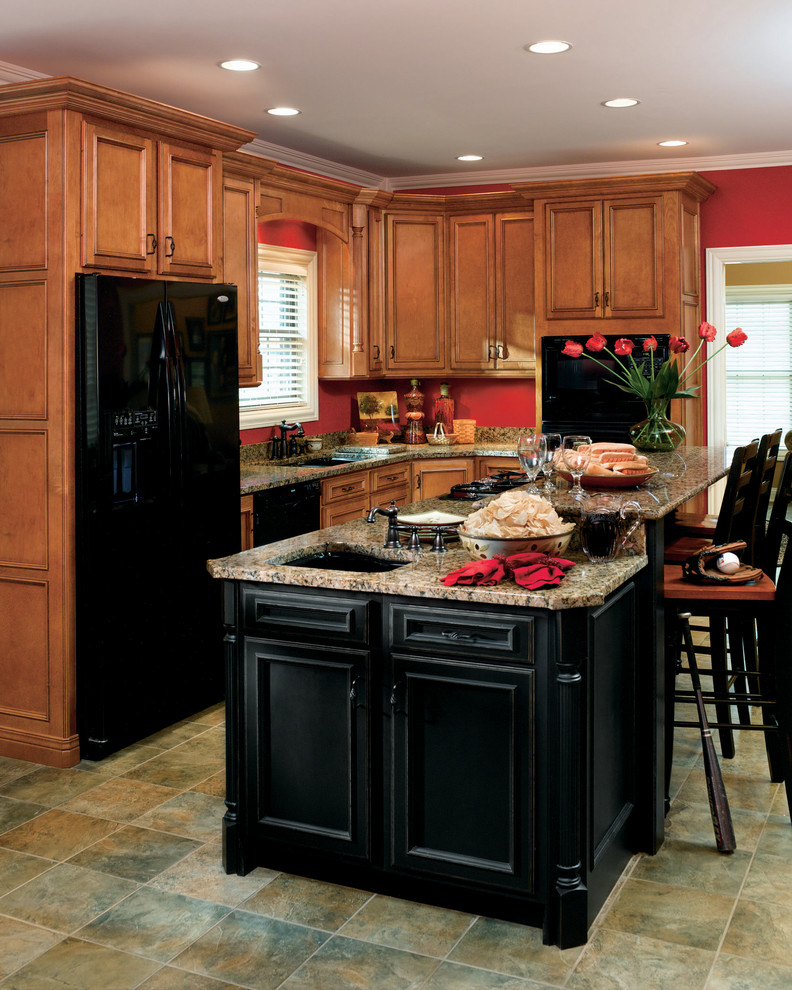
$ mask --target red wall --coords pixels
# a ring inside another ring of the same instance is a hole
[[[707,248],[792,243],[792,166],[701,172],[719,188],[701,207],[702,281],[704,277],[704,252]],[[451,393],[456,401],[456,414],[461,418],[473,418],[482,426],[525,426],[534,424],[535,412],[534,379],[450,379]],[[410,389],[408,379],[352,382],[319,382],[319,420],[305,424],[308,433],[334,432],[358,425],[356,393],[365,389],[398,391],[402,416],[404,412],[403,394]],[[287,221],[271,221],[259,226],[260,240],[266,230],[266,242],[283,246],[315,250],[315,230],[311,225]],[[434,396],[440,393],[438,380],[421,380],[426,397],[425,410],[430,413]],[[242,432],[242,443],[260,442],[270,436],[271,428]],[[486,191],[504,186],[459,187],[454,192]],[[706,312],[706,286],[703,286],[702,313]],[[429,193],[452,192],[448,190],[429,189]]]

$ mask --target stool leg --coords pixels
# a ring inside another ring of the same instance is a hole
[[[692,638],[689,625],[690,613],[679,613],[678,618],[681,626],[695,699],[702,741],[704,766],[711,814],[718,852],[731,853],[737,848],[728,801],[707,718]]]
[[[709,630],[712,675],[714,691],[717,696],[725,697],[729,689],[726,656],[726,620],[719,616],[710,616],[709,623]],[[725,759],[732,759],[735,755],[734,735],[731,728],[719,728],[719,738],[722,755]],[[731,710],[728,702],[718,702],[716,706],[717,722],[727,725],[731,723]]]

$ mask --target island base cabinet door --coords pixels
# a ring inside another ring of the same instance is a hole
[[[532,893],[535,888],[535,792],[534,745],[535,671],[527,668],[394,657],[394,682],[390,689],[392,802],[390,815],[392,867],[439,876],[458,878]]]
[[[246,679],[249,687],[246,717],[249,759],[247,789],[251,805],[247,810],[250,832],[259,837],[362,858],[368,854],[366,786],[366,729],[367,653],[277,644],[248,638],[245,651]]]

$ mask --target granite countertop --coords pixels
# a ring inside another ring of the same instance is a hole
[[[246,551],[224,558],[209,561],[207,567],[212,577],[273,584],[323,588],[425,598],[541,608],[554,610],[601,605],[605,597],[646,566],[647,560],[642,554],[621,556],[612,563],[591,565],[577,549],[566,550],[564,556],[575,561],[576,566],[568,571],[560,586],[530,591],[507,579],[492,587],[444,586],[439,578],[471,562],[471,558],[457,541],[449,541],[446,553],[433,553],[427,540],[422,551],[384,548],[387,520],[379,514],[372,525],[361,519]],[[372,554],[383,559],[406,561],[406,566],[382,573],[362,573],[289,566],[287,562],[310,552],[343,549]],[[434,510],[465,517],[483,502],[452,502],[431,498],[404,508],[404,514]]]
[[[241,495],[296,482],[319,479],[375,466],[419,459],[436,458],[515,455],[515,441],[493,442],[479,440],[474,444],[457,444],[446,446],[415,445],[404,452],[375,456],[353,462],[325,467],[301,466],[301,461],[332,454],[332,450],[325,450],[281,463],[246,461],[241,465]],[[728,472],[729,455],[725,447],[683,447],[672,453],[649,454],[649,462],[660,469],[649,485],[625,489],[625,496],[640,501],[645,519],[659,519],[673,511],[693,496],[703,491]],[[560,491],[552,500],[557,509],[571,516],[579,514],[577,501],[566,495],[561,480]],[[443,501],[439,504],[448,512],[450,503],[456,506],[464,503]]]

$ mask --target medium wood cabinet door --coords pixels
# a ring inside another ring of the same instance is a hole
[[[663,205],[662,196],[644,199],[605,201],[603,205],[604,217],[604,285],[603,312],[606,317],[618,318],[663,317]]]
[[[324,379],[350,379],[352,359],[351,323],[352,319],[352,278],[349,247],[341,238],[321,228],[317,228],[316,235],[319,272],[318,289],[318,377]]]
[[[367,788],[367,732],[366,728],[368,653],[359,651],[272,643],[256,639],[245,640],[245,678],[250,699],[257,699],[254,718],[247,728],[247,749],[251,757],[247,792],[253,797],[247,812],[251,820],[247,823],[255,835],[357,857],[368,855]]]
[[[485,215],[451,217],[449,221],[450,291],[449,295],[450,345],[449,368],[460,371],[476,371],[494,369],[496,356],[495,329],[495,252],[493,215]]]
[[[421,500],[429,498],[436,498],[449,492],[452,486],[460,484],[465,484],[473,480],[473,458],[450,458],[424,461],[415,461],[412,466],[413,476],[413,494],[414,500]]]
[[[101,124],[86,121],[83,125],[83,183],[82,262],[84,266],[153,274],[156,270],[157,228],[156,199],[156,142],[150,138]]]
[[[444,218],[440,216],[389,214],[386,221],[385,318],[386,371],[403,371],[407,374],[445,370],[444,237]]]
[[[219,247],[219,226],[214,219],[220,216],[221,178],[218,158],[208,151],[162,142],[159,146],[159,213],[158,270],[162,274],[198,278],[213,279],[217,268],[217,255]]]
[[[548,319],[592,319],[600,314],[602,272],[601,201],[550,203],[545,206],[546,281],[546,315]]]
[[[535,343],[534,226],[533,218],[518,214],[512,215],[502,214],[495,217],[496,296],[496,368],[502,371],[532,371],[535,367]]]
[[[223,282],[237,285],[239,387],[251,387],[260,384],[262,377],[262,359],[259,347],[257,300],[257,258],[256,201],[257,182],[252,178],[225,176],[223,182]]]
[[[393,660],[393,685],[390,690],[392,802],[390,818],[392,865],[407,871],[469,879],[528,892],[535,888],[535,776],[534,755],[536,674],[532,668],[482,663],[464,656],[450,661],[394,655]]]

